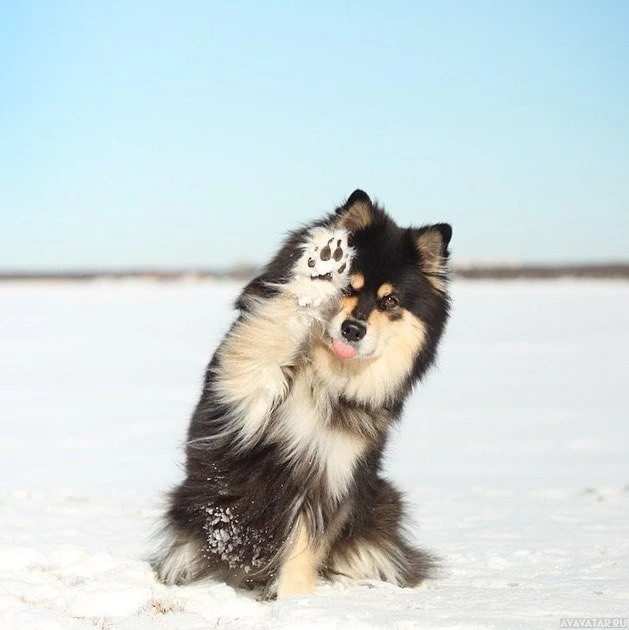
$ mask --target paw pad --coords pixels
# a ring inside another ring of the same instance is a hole
[[[312,280],[333,280],[333,274],[342,274],[347,270],[347,266],[349,249],[347,241],[347,232],[339,230],[334,231],[320,228],[313,230],[311,243],[305,247],[308,254],[307,265],[312,271],[310,275]]]
[[[300,295],[299,303],[303,305],[320,303],[339,293],[346,286],[353,253],[352,249],[348,244],[348,232],[344,229],[332,229],[320,227],[311,230],[308,239],[303,246],[303,254],[298,262],[295,270],[299,288],[296,292]]]

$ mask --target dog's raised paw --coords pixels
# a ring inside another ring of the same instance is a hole
[[[316,280],[334,281],[337,277],[345,278],[348,265],[349,248],[347,242],[348,233],[344,230],[330,230],[322,228],[317,228],[311,232],[311,238],[306,244],[305,251],[310,278]]]
[[[312,229],[303,247],[303,254],[296,265],[293,286],[294,291],[297,295],[299,306],[318,306],[339,293],[347,286],[353,251],[348,244],[349,233],[344,229],[333,229],[318,227]]]

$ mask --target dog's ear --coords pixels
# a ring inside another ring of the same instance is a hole
[[[369,196],[362,189],[356,189],[349,197],[344,205],[336,209],[336,214],[339,215],[338,225],[347,229],[352,233],[370,226],[373,221],[373,205]]]
[[[450,225],[445,223],[437,224],[426,226],[413,230],[413,236],[415,244],[420,256],[420,264],[422,272],[427,275],[434,287],[442,291],[445,287],[444,283],[447,276],[447,263],[449,255],[448,246],[452,236],[452,229]]]
[[[360,189],[356,189],[348,198],[344,206],[346,208],[351,206],[359,202],[367,204],[371,206],[372,202],[370,198],[366,192]]]

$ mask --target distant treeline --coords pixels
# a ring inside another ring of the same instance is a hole
[[[208,279],[246,281],[252,278],[259,272],[259,268],[252,266],[240,266],[229,270],[191,269],[170,270],[138,269],[72,271],[14,271],[0,272],[0,282],[19,281],[84,281],[138,279],[167,281],[202,280]],[[629,279],[629,262],[612,264],[530,265],[473,264],[455,265],[454,274],[456,278],[509,280],[516,279],[544,279],[567,278],[598,279]]]
[[[542,279],[565,278],[579,278],[590,279],[594,278],[605,279],[629,279],[629,263],[620,263],[616,264],[603,264],[533,265],[465,265],[455,266],[455,276],[472,279]]]

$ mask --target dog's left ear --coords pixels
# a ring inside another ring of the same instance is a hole
[[[443,289],[443,283],[437,280],[445,277],[447,273],[447,262],[449,255],[448,246],[452,236],[452,229],[450,225],[445,223],[440,223],[413,230],[413,235],[414,241],[420,256],[420,265],[422,270],[427,276],[435,278],[438,282],[434,285],[441,290]]]

